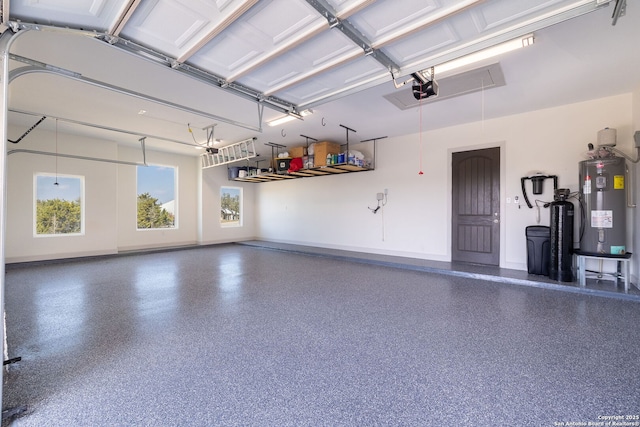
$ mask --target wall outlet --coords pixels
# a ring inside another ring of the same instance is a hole
[[[377,199],[378,201],[382,201],[384,198],[384,194],[382,193],[377,193]]]

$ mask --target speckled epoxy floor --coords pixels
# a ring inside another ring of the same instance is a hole
[[[203,248],[63,263],[7,267],[6,308],[9,357],[22,356],[22,361],[10,366],[4,376],[4,409],[26,406],[27,412],[8,426],[184,426],[246,425],[265,426],[373,425],[442,426],[550,426],[562,422],[596,422],[600,416],[640,414],[640,306],[637,302],[416,271],[240,245],[222,245]]]

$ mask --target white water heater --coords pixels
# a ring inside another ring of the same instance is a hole
[[[579,181],[582,187],[583,228],[580,243],[580,252],[587,254],[600,255],[598,254],[621,255],[626,254],[626,211],[627,205],[625,185],[626,162],[624,158],[612,155],[610,156],[581,161],[579,165]]]

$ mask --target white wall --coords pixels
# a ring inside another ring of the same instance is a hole
[[[211,243],[229,242],[254,238],[254,187],[250,185],[244,189],[244,227],[222,228],[219,221],[221,185],[237,184],[228,181],[226,167],[215,168],[201,172],[199,158],[159,152],[147,149],[146,155],[147,163],[177,167],[178,228],[174,229],[152,230],[136,230],[136,167],[133,166],[58,157],[58,174],[83,176],[85,180],[85,233],[81,236],[33,237],[34,173],[56,173],[56,157],[21,153],[11,154],[8,158],[7,174],[8,202],[6,244],[6,262],[10,263],[109,254],[114,254],[120,251]],[[141,149],[120,146],[113,141],[95,140],[59,132],[58,137],[58,152],[89,157],[105,158],[138,163],[144,161]],[[55,133],[35,129],[21,142],[8,148],[35,150],[56,153]],[[14,138],[22,134],[25,129],[9,128],[9,135]]]
[[[146,160],[148,165],[171,166],[176,167],[177,179],[177,189],[176,193],[177,203],[177,227],[172,229],[137,230],[137,209],[136,166],[118,165],[118,186],[117,190],[118,204],[117,228],[118,242],[118,251],[196,244],[197,240],[198,213],[197,208],[197,185],[198,179],[197,158],[146,150]],[[142,162],[143,158],[140,148],[134,148],[118,146],[118,158],[123,161],[136,162]]]
[[[496,146],[501,147],[502,163],[501,192],[501,267],[526,270],[525,226],[536,224],[536,210],[527,208],[523,201],[518,205],[513,203],[515,195],[521,199],[520,178],[538,171],[559,176],[559,187],[578,191],[578,164],[589,142],[596,142],[598,131],[606,126],[618,129],[618,148],[630,153],[633,130],[631,115],[632,94],[628,94],[426,132],[422,136],[422,165],[423,175],[419,175],[420,134],[415,134],[382,140],[377,145],[377,162],[375,171],[338,176],[329,176],[260,184],[256,199],[258,236],[264,240],[437,260],[450,260],[451,176],[451,152]],[[374,216],[366,207],[376,205],[376,193],[389,189],[388,204]],[[553,201],[553,186],[550,180],[545,183],[545,193],[538,198]],[[549,225],[549,210],[542,209],[540,225]],[[505,203],[508,196],[512,203]]]
[[[622,95],[427,132],[422,135],[414,134],[378,141],[376,171],[254,184],[228,181],[226,167],[200,170],[198,158],[147,150],[147,163],[170,165],[178,167],[178,230],[137,231],[135,225],[135,167],[58,158],[58,173],[85,176],[85,236],[33,237],[33,175],[37,172],[55,172],[55,157],[15,154],[8,157],[7,263],[113,253],[124,250],[229,242],[259,238],[273,241],[446,261],[450,259],[451,207],[451,157],[453,152],[495,146],[501,147],[501,267],[526,270],[525,227],[536,223],[536,210],[512,203],[516,195],[521,199],[520,178],[538,171],[559,176],[559,186],[578,190],[578,164],[589,142],[595,143],[598,130],[608,126],[618,129],[618,148],[633,155],[633,132],[640,127],[640,93]],[[143,158],[139,149],[120,147],[114,142],[92,140],[70,135],[60,135],[58,152],[139,162]],[[220,226],[220,186],[243,187],[243,226],[227,228]],[[55,151],[55,135],[36,129],[21,144],[9,147]],[[639,217],[634,209],[629,216],[629,250],[640,246],[633,228]],[[389,189],[387,205],[375,215],[367,208],[377,206],[376,193]],[[546,181],[542,200],[552,200],[552,181]],[[548,209],[541,209],[541,225],[550,222]],[[634,275],[638,276],[638,257],[634,255]],[[10,135],[21,135],[23,129],[10,129]],[[640,187],[640,173],[636,173],[636,189]],[[420,144],[422,148],[422,171],[420,176]]]
[[[211,244],[255,239],[255,217],[256,213],[255,202],[255,195],[257,184],[229,181],[227,168],[222,166],[197,171],[201,176],[201,182],[199,194],[201,199],[201,228],[198,240],[200,244]],[[220,223],[220,190],[222,186],[243,188],[242,207],[242,227],[223,227]]]
[[[33,232],[34,216],[34,174],[39,173],[56,173],[56,161],[55,157],[22,153],[8,155],[7,168],[7,207],[6,262],[27,261],[114,253],[117,249],[116,219],[117,189],[116,164],[100,163],[57,157],[57,172],[62,175],[77,175],[85,177],[85,235],[79,236],[35,237]],[[97,141],[70,135],[58,135],[58,152],[84,156],[91,156],[105,158],[116,158],[117,148],[115,143],[104,141]],[[56,151],[56,133],[35,130],[19,144],[9,144],[9,150],[24,149],[52,152]],[[9,135],[21,135],[24,130],[9,127]]]

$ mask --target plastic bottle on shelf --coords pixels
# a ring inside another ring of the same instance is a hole
[[[327,154],[326,163],[326,165],[331,165],[332,163],[332,156],[331,154]]]

